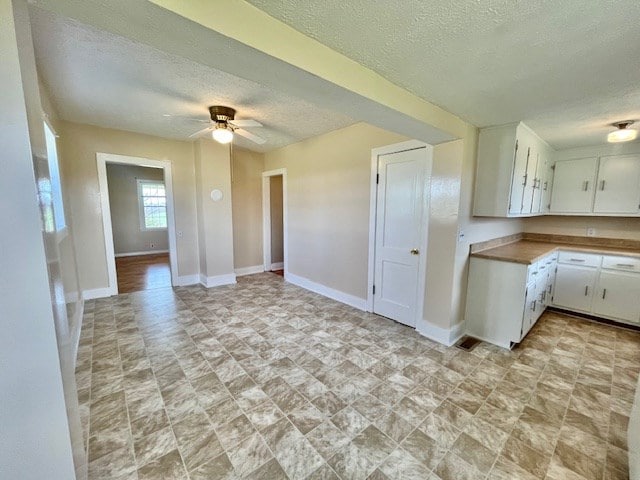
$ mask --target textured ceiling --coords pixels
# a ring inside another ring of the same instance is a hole
[[[234,142],[239,146],[257,151],[266,151],[355,123],[353,119],[292,96],[175,55],[169,54],[144,44],[88,26],[63,16],[32,7],[32,29],[39,72],[47,87],[60,116],[66,120],[178,139],[185,139],[204,125],[185,118],[166,118],[164,114],[191,116],[208,119],[207,106],[220,104],[235,107],[238,112],[236,118],[252,118],[262,123],[265,127],[246,129],[268,140],[261,146],[237,136]]]
[[[296,0],[247,0],[252,4],[303,33],[370,68],[397,84],[480,127],[523,120],[555,147],[564,148],[603,143],[611,122],[628,118],[640,120],[640,2],[635,0],[535,0],[408,0],[391,2],[375,0],[325,0],[321,2],[300,2]]]

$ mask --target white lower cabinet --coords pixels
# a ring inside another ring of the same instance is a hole
[[[465,318],[468,335],[509,349],[523,339],[549,305],[566,310],[590,314],[625,323],[640,323],[640,259],[635,257],[611,256],[580,252],[562,251],[553,253],[530,265],[477,257],[471,257],[470,264]]]
[[[598,271],[597,268],[559,264],[557,268],[556,283],[555,293],[553,299],[554,305],[571,310],[586,312],[590,311]]]
[[[608,271],[602,270],[598,282],[598,288],[595,293],[593,301],[592,312],[597,315],[624,320],[631,322],[640,322],[640,274],[614,271]]]
[[[553,291],[553,281],[555,277],[555,265],[557,254],[553,253],[534,264],[530,265],[472,257],[470,264],[466,311],[465,315],[467,331],[469,335],[506,348],[510,348],[521,341],[543,313],[548,303],[548,292]]]

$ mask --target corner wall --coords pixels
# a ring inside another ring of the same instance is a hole
[[[200,139],[194,144],[195,152],[195,180],[197,187],[197,195],[196,200],[197,206],[198,240],[200,255],[200,281],[206,286],[212,286],[229,283],[235,283],[235,278],[233,262],[233,242],[232,201],[230,173],[230,154],[228,145],[222,145],[209,139]],[[213,189],[221,190],[222,198],[218,201],[212,201],[210,194]]]

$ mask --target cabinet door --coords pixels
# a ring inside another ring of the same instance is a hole
[[[551,212],[556,213],[591,213],[595,184],[598,158],[586,158],[584,159],[562,161],[556,162],[555,167],[551,204]]]
[[[594,207],[594,213],[631,214],[640,214],[640,155],[626,155],[624,156],[616,156],[602,157],[600,161]]]
[[[593,300],[593,314],[600,315],[628,321],[640,322],[640,274],[635,273],[615,272],[603,271],[600,274],[596,293]]]
[[[534,204],[536,195],[538,181],[536,173],[537,173],[537,167],[539,154],[537,145],[532,144],[529,149],[527,164],[521,214],[537,213],[537,210]]]
[[[555,283],[555,291],[553,299],[553,304],[570,310],[576,310],[586,312],[590,312],[593,293],[598,269],[573,266],[569,265],[558,265]]]
[[[551,206],[551,197],[553,184],[554,174],[554,170],[553,163],[550,157],[548,155],[547,157],[545,166],[546,170],[545,178],[543,179],[541,188],[542,192],[541,206],[540,211],[542,213],[549,213]]]
[[[525,300],[524,310],[522,322],[521,339],[525,336],[535,322],[534,317],[536,310],[536,297],[537,293],[536,288],[536,283],[532,282],[527,286]]]
[[[551,304],[555,289],[556,273],[557,264],[553,261],[550,265],[549,273],[548,275],[546,288],[545,301],[545,307]]]
[[[527,167],[528,157],[530,150],[530,146],[524,140],[528,138],[525,136],[521,136],[517,139],[512,180],[509,208],[509,213],[516,215],[522,213],[524,191],[527,183]]]

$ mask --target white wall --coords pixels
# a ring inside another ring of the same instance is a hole
[[[54,322],[40,218],[36,195],[31,143],[28,124],[25,98],[32,100],[33,84],[38,85],[31,49],[26,3],[21,1],[0,0],[0,57],[2,61],[2,74],[0,78],[0,139],[3,173],[0,178],[0,219],[4,233],[0,238],[0,317],[2,321],[2,334],[0,338],[0,402],[0,478],[40,479],[44,478],[74,479],[75,475]],[[20,64],[19,49],[23,49],[23,68]],[[21,39],[27,42],[18,42],[16,30],[20,30]],[[25,87],[23,81],[30,78]]]
[[[115,255],[136,252],[143,252],[164,251],[168,250],[168,234],[166,229],[160,230],[142,230],[141,228],[137,180],[151,180],[163,182],[164,176],[162,169],[143,167],[131,165],[107,164],[106,168],[107,174],[113,236]]]

